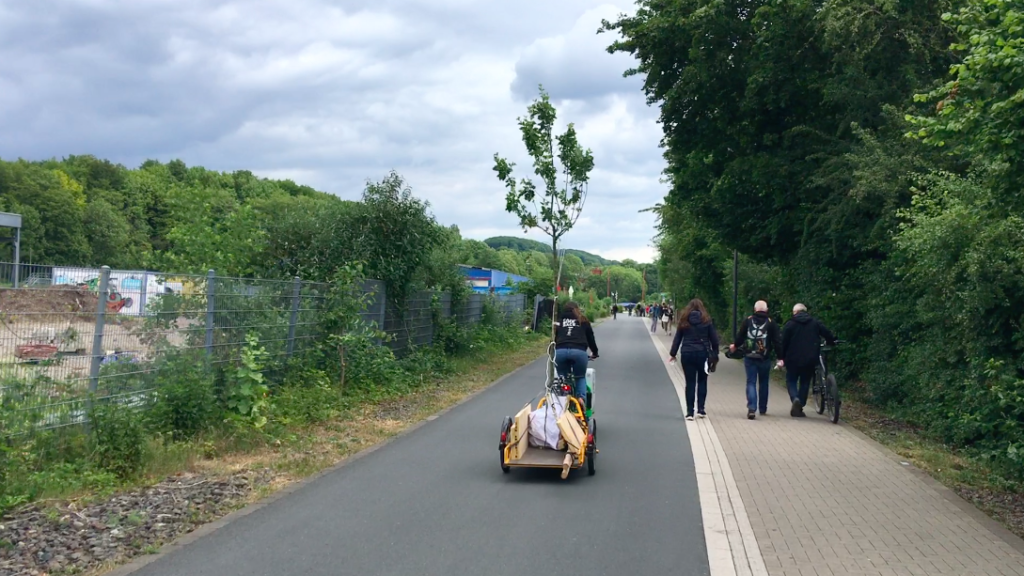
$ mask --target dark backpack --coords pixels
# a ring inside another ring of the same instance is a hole
[[[748,320],[747,336],[745,343],[745,347],[747,352],[746,356],[753,359],[763,359],[768,357],[767,347],[770,319],[766,319],[762,324],[758,325],[752,315]]]

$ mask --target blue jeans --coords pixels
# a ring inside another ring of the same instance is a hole
[[[586,381],[586,373],[589,361],[589,357],[586,350],[573,349],[569,348],[561,348],[555,350],[555,362],[558,373],[568,380],[570,376],[575,378],[575,391],[577,397],[585,408],[587,388]]]
[[[769,379],[771,364],[769,359],[760,359],[744,358],[744,363],[746,374],[747,407],[749,411],[759,410],[762,414],[766,413],[767,409],[769,390]],[[758,388],[758,381],[760,381],[760,385]]]
[[[808,398],[811,380],[815,372],[815,366],[808,367],[810,368],[794,369],[787,367],[786,380],[791,402],[795,402],[799,400],[801,407],[806,406]]]

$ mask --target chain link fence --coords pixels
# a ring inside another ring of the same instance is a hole
[[[200,276],[102,269],[36,266],[18,271],[20,279],[29,279],[16,288],[2,285],[5,275],[14,276],[14,264],[0,265],[0,436],[85,423],[90,399],[145,405],[160,384],[155,376],[160,360],[181,353],[205,354],[214,365],[236,363],[251,334],[255,335],[272,360],[284,360],[317,344],[319,318],[326,310],[329,285],[297,279],[290,281],[232,278],[210,274]],[[488,295],[472,294],[453,310],[451,294],[426,291],[413,294],[400,309],[388,301],[384,283],[367,279],[360,287],[367,305],[360,313],[361,321],[388,334],[385,344],[398,356],[433,342],[435,297],[442,317],[453,317],[462,326],[481,322]],[[494,310],[507,318],[525,313],[524,295],[493,296]]]

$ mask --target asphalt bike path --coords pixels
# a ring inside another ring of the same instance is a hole
[[[594,406],[597,428],[596,476],[587,476],[585,466],[561,481],[558,470],[513,468],[508,475],[500,471],[498,445],[501,421],[543,390],[545,359],[541,359],[412,433],[140,568],[138,576],[383,575],[493,576],[510,575],[709,575],[709,571],[694,462],[676,391],[648,334],[649,321],[625,317],[600,323],[595,330],[601,357],[590,364],[597,372]]]

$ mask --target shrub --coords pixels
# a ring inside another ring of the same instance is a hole
[[[147,439],[143,416],[135,409],[123,406],[115,402],[100,403],[91,410],[89,415],[92,427],[93,459],[99,467],[115,474],[122,479],[132,478],[142,470],[147,453]]]
[[[207,362],[197,353],[185,353],[169,356],[158,365],[154,375],[154,385],[157,391],[157,399],[149,414],[154,430],[168,434],[174,441],[190,438],[212,427],[216,421],[219,412],[214,391],[214,376]]]
[[[273,421],[280,425],[297,424],[311,424],[327,421],[336,415],[339,409],[346,407],[347,402],[343,401],[339,391],[334,388],[327,373],[316,369],[299,369],[290,374],[283,385],[275,389],[271,402],[270,414]]]

